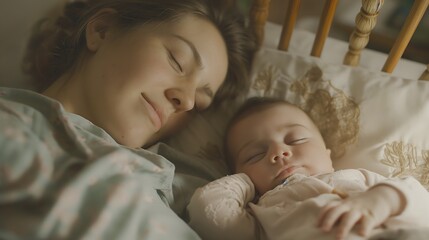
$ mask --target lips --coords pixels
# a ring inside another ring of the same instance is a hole
[[[163,115],[159,108],[152,102],[142,93],[141,95],[145,106],[148,111],[149,116],[157,131],[160,129],[163,124]]]
[[[294,173],[297,168],[300,168],[297,166],[288,166],[286,167],[285,167],[279,170],[275,177],[275,179],[277,179],[281,178],[282,180],[285,179]]]

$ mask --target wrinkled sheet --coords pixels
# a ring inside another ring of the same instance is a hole
[[[370,238],[370,240],[425,240],[429,239],[429,228],[419,228],[417,229],[403,229],[391,230],[387,230]]]

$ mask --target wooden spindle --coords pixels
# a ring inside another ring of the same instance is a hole
[[[355,20],[356,25],[354,30],[350,37],[349,42],[349,49],[345,56],[343,63],[347,65],[355,66],[359,65],[360,59],[360,55],[363,48],[365,48],[368,43],[370,34],[376,24],[376,20],[379,12],[385,0],[362,0],[362,7]]]
[[[396,38],[395,42],[383,67],[382,71],[389,73],[393,72],[393,71],[404,52],[408,44],[427,8],[429,4],[429,0],[415,0],[415,1],[409,14],[407,17],[403,27],[402,27],[398,37]]]
[[[268,16],[269,10],[270,0],[253,0],[250,10],[250,26],[254,34],[255,34],[257,46],[259,47],[261,46],[264,39],[264,29],[266,21]]]
[[[426,69],[422,74],[419,79],[420,80],[424,80],[429,81],[429,64],[428,64]]]
[[[323,10],[323,12],[320,18],[320,21],[313,46],[311,53],[311,55],[316,57],[320,57],[322,52],[325,41],[328,36],[332,23],[335,13],[338,1],[339,0],[326,0]]]
[[[289,0],[289,3],[284,22],[278,47],[278,49],[282,50],[287,51],[291,38],[298,14],[301,0]]]

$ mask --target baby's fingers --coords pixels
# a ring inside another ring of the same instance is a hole
[[[367,236],[371,230],[375,228],[378,224],[375,218],[372,214],[371,212],[364,214],[362,217],[360,225],[359,234],[362,236]]]
[[[344,237],[348,235],[350,231],[356,224],[361,218],[362,215],[357,211],[351,211],[343,214],[340,221],[340,225],[338,227],[337,235],[337,239],[344,239]]]
[[[318,227],[327,232],[331,230],[334,225],[342,215],[343,213],[347,211],[347,209],[342,205],[338,202],[334,202],[328,204],[321,210],[318,221]]]

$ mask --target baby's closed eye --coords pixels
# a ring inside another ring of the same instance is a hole
[[[246,162],[255,162],[261,159],[265,156],[266,152],[264,151],[262,152],[258,152],[251,154],[250,153],[248,157],[246,157]]]
[[[295,145],[304,143],[308,141],[308,138],[306,137],[302,137],[304,138],[296,138],[289,141],[288,142],[287,144],[290,145]]]

